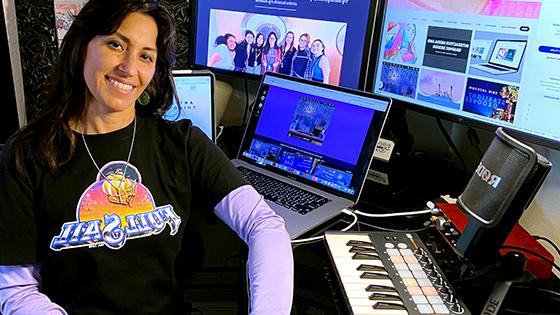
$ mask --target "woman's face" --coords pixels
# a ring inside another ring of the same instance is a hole
[[[248,44],[254,43],[253,42],[254,38],[253,34],[249,33],[245,36],[245,39]]]
[[[294,39],[294,35],[292,33],[288,33],[286,36],[286,42],[287,46],[291,45],[292,44]]]
[[[156,69],[157,49],[156,42],[158,30],[155,20],[148,15],[141,13],[130,13],[122,22],[114,34],[96,36],[87,45],[83,74],[89,92],[86,98],[89,113],[100,115],[108,114],[114,112],[134,111],[134,105],[136,100],[149,84],[153,77]]]
[[[323,50],[323,45],[318,41],[314,41],[311,46],[311,51],[314,55],[318,55],[322,54]]]
[[[274,47],[277,39],[275,35],[271,33],[268,38],[268,42],[271,47]]]
[[[299,41],[299,45],[300,49],[302,49],[307,48],[309,43],[308,42],[308,41],[307,37],[303,36],[300,36]]]
[[[258,34],[256,41],[257,45],[259,45],[259,46],[263,44],[264,42],[264,35],[260,34],[259,36]]]
[[[226,41],[226,44],[229,50],[232,51],[235,49],[236,45],[236,38],[233,36],[229,36]]]

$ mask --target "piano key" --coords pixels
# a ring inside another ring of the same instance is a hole
[[[374,247],[374,246],[371,242],[371,241],[353,240],[351,240],[346,243],[347,246],[361,246],[370,247]]]
[[[355,253],[352,257],[352,259],[359,260],[379,260],[379,256],[378,256],[374,254],[369,254]]]
[[[382,272],[386,272],[387,270],[382,266],[373,265],[367,264],[360,264],[357,268],[358,271],[365,271]]]
[[[368,292],[393,292],[397,293],[398,292],[393,286],[375,285],[371,284],[373,285],[368,285],[365,290]]]
[[[372,306],[353,306],[351,307],[353,315],[406,315],[409,313],[405,310],[401,310],[379,309],[372,309]]]
[[[361,279],[366,279],[379,280],[390,279],[390,277],[388,275],[388,274],[376,272],[363,272],[360,276]]]
[[[394,303],[388,302],[377,302],[373,305],[373,309],[388,310],[406,310],[405,306],[401,304]]]
[[[364,247],[360,246],[352,246],[351,248],[350,246],[349,252],[354,253],[368,253],[377,254],[377,251],[373,248]]]
[[[397,295],[388,294],[384,293],[373,293],[369,296],[369,300],[378,301],[383,301],[398,302],[402,302],[401,298]]]

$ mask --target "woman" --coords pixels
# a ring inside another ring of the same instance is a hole
[[[310,68],[311,78],[313,81],[317,81],[329,84],[330,66],[328,60],[325,54],[325,46],[321,39],[317,39],[312,42],[311,49],[312,59],[310,63]]]
[[[228,70],[234,70],[235,64],[234,66],[235,50],[237,44],[235,36],[229,33],[223,34],[223,40],[226,43],[221,43],[217,41],[215,49],[213,53],[210,57],[208,62],[208,66],[211,67]]]
[[[46,106],[39,116],[14,135],[3,150],[0,163],[0,314],[184,314],[182,292],[174,276],[181,267],[177,261],[191,208],[210,209],[244,239],[249,246],[248,267],[251,295],[251,312],[257,314],[266,312],[289,314],[291,301],[293,268],[289,237],[282,221],[244,180],[221,151],[187,120],[169,123],[160,117],[176,98],[171,73],[175,60],[175,27],[168,11],[155,0],[90,0],[79,13],[62,43],[59,58],[55,64]]]
[[[255,42],[251,46],[249,53],[247,65],[247,73],[253,74],[260,75],[262,74],[262,70],[261,66],[262,62],[262,56],[264,41],[264,34],[259,32],[256,37]]]
[[[234,64],[236,65],[234,71],[245,72],[247,67],[248,59],[249,52],[254,39],[254,33],[250,30],[246,30],[244,39],[236,45],[235,50]]]
[[[311,59],[311,54],[310,50],[308,46],[310,41],[310,37],[308,33],[303,33],[299,38],[297,51],[295,52],[293,57],[292,64],[291,75],[299,78],[310,79],[309,67],[308,66]]]
[[[267,38],[266,43],[263,49],[262,60],[262,72],[263,74],[268,71],[274,72],[278,72],[279,66],[282,59],[282,52],[280,48],[277,44],[277,36],[275,32],[270,32]]]
[[[282,58],[279,70],[279,72],[283,74],[289,75],[291,74],[292,62],[296,49],[294,46],[294,33],[290,30],[286,35],[283,43],[281,48],[282,52]]]

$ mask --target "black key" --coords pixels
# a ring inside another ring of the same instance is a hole
[[[390,279],[388,275],[386,274],[374,272],[365,272],[360,275],[361,280],[362,279],[368,279],[379,280],[383,280]]]
[[[359,260],[379,260],[379,256],[375,255],[376,254],[360,253],[355,253],[352,257],[352,259]]]
[[[369,300],[386,301],[391,301],[402,302],[401,298],[397,295],[394,295],[382,293],[374,293],[369,296]]]
[[[368,287],[366,289],[367,292],[382,292],[397,293],[398,291],[393,287],[382,285],[368,285]]]
[[[350,248],[349,252],[358,253],[368,253],[377,254],[377,251],[373,248],[364,247],[360,246],[354,246]]]
[[[351,240],[346,243],[347,246],[361,246],[374,247],[374,245],[370,242],[355,240]]]
[[[387,310],[406,310],[405,306],[400,304],[393,303],[387,302],[377,302],[373,306],[372,305],[373,309]]]
[[[386,270],[385,268],[381,266],[377,266],[371,265],[362,264],[357,267],[358,272],[359,271],[363,271],[368,272],[366,271],[375,272],[386,272]]]

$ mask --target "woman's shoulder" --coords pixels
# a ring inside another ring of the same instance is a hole
[[[149,134],[158,134],[162,137],[183,137],[188,136],[191,131],[192,125],[191,120],[187,119],[182,119],[175,121],[167,120],[160,117],[148,117],[142,119],[142,123]]]

